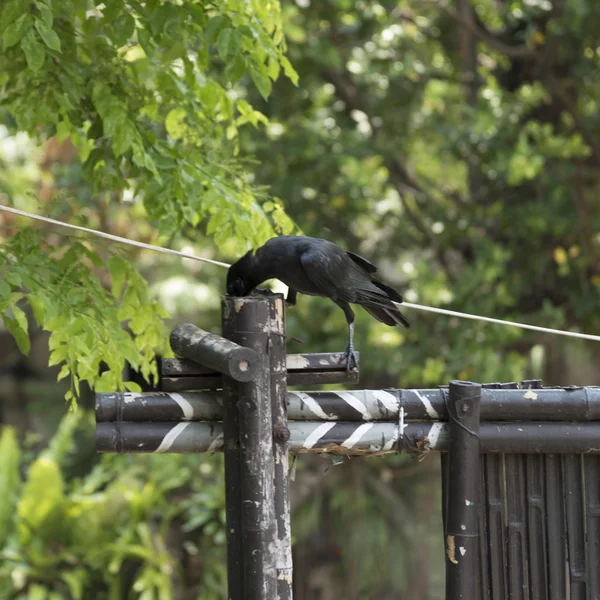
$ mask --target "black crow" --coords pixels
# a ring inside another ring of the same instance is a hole
[[[344,311],[349,328],[349,341],[346,352],[348,370],[352,362],[357,365],[353,342],[355,316],[349,303],[359,304],[376,319],[390,326],[401,324],[408,328],[409,323],[393,302],[402,303],[401,294],[374,278],[377,268],[367,260],[355,254],[345,251],[335,244],[327,240],[302,236],[280,236],[271,239],[254,252],[250,251],[229,268],[227,278],[227,293],[232,296],[246,296],[267,279],[277,278],[289,287],[286,303],[291,306],[295,305],[297,292],[330,298]]]

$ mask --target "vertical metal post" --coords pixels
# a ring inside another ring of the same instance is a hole
[[[273,475],[274,469],[273,444],[273,428],[271,412],[269,331],[270,327],[270,308],[273,298],[254,296],[242,298],[223,298],[222,304],[224,336],[239,344],[254,349],[261,359],[257,377],[252,382],[237,382],[237,402],[229,387],[225,405],[226,501],[228,505],[227,518],[229,599],[234,600],[270,600],[276,598],[277,590],[276,556],[277,524],[275,519]],[[238,446],[228,438],[227,434],[232,435]],[[236,417],[238,427],[237,436],[235,430]]]
[[[226,516],[227,560],[228,582],[228,600],[244,600],[243,566],[242,557],[242,525],[241,504],[242,500],[241,485],[241,447],[239,427],[238,400],[238,385],[236,381],[224,375],[222,379],[223,383],[223,425],[224,447],[224,465]],[[232,339],[235,335],[235,312],[232,301],[227,298],[222,298],[222,331],[225,338]]]
[[[477,600],[480,591],[477,586],[479,565],[479,526],[480,450],[479,433],[481,385],[463,381],[451,381],[448,394],[448,408],[450,435],[448,458],[449,467],[447,487],[448,493],[446,520],[446,600]]]
[[[292,600],[293,594],[292,584],[293,574],[288,486],[288,442],[290,434],[287,425],[287,390],[286,349],[284,300],[281,294],[274,296],[270,306],[270,364],[272,420],[273,424],[274,476],[275,509],[277,525],[276,567],[277,571],[277,600]]]

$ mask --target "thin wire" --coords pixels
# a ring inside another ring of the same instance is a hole
[[[226,268],[232,266],[226,263],[144,243],[131,240],[110,234],[66,223],[9,207],[0,205],[0,210],[37,220],[80,231],[117,242],[155,251],[178,256],[189,259],[205,262]],[[508,326],[587,340],[600,341],[600,336],[588,334],[549,328],[492,318],[473,314],[426,306],[408,302],[394,303],[405,308],[409,308],[467,319],[483,321]]]
[[[578,338],[591,340],[600,341],[600,336],[596,335],[547,328],[538,326],[503,320],[466,313],[459,312],[440,308],[435,308],[407,302],[403,302],[398,306],[410,308],[452,316],[475,320],[479,320],[504,325],[525,329]]]
[[[0,205],[0,210],[37,220],[87,233],[116,242],[154,251],[208,263],[227,268],[231,265],[226,263],[185,253],[174,250],[140,242],[131,240],[110,234],[67,223],[44,217],[10,207]]]

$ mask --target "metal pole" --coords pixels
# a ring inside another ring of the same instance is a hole
[[[448,495],[446,520],[446,600],[476,600],[479,592],[477,585],[479,568],[479,487],[480,469],[479,426],[481,386],[470,382],[452,381],[449,386],[447,407],[450,420],[450,433],[448,467]]]
[[[237,381],[249,382],[255,379],[259,364],[259,358],[253,350],[236,344],[229,340],[222,337],[205,331],[192,324],[183,323],[175,327],[170,336],[170,345],[174,352],[180,356],[190,359],[204,366],[213,368],[219,372],[227,375]]]
[[[242,486],[241,463],[242,459],[239,420],[238,401],[238,382],[224,375],[222,379],[223,393],[223,418],[222,447],[224,451],[224,470],[226,513],[228,600],[244,600],[244,587],[242,541]],[[229,298],[221,298],[222,334],[228,338],[235,337],[235,312]],[[218,442],[213,446],[215,450]],[[218,436],[213,439],[218,440]]]
[[[277,600],[292,600],[293,594],[292,582],[293,574],[290,519],[288,469],[288,441],[290,437],[287,421],[287,398],[286,339],[283,335],[285,331],[285,312],[283,295],[277,294],[270,303],[270,320],[271,326],[269,346],[270,350],[270,374],[274,462],[274,502],[277,524],[277,541],[276,556],[277,578]]]
[[[442,390],[409,390],[287,391],[287,401],[288,419],[299,421],[325,421],[352,422],[397,421],[402,407],[406,421],[448,421],[448,416]],[[481,420],[485,422],[492,421],[521,421],[525,422],[552,421],[562,424],[569,422],[600,422],[600,388],[556,389],[537,389],[483,389],[481,400]],[[206,391],[133,393],[129,392],[96,393],[96,417],[98,421],[116,421],[117,410],[122,411],[123,421],[178,421],[182,420],[211,421],[220,420],[222,413],[222,392],[218,390]],[[291,385],[288,372],[287,385]]]
[[[226,501],[241,503],[241,559],[242,573],[236,571],[240,557],[237,540],[232,539],[239,530],[231,531],[228,523],[228,541],[232,546],[231,553],[234,563],[229,566],[229,585],[233,592],[239,593],[239,584],[232,580],[243,577],[243,596],[228,595],[233,600],[270,600],[276,598],[277,588],[276,556],[277,524],[275,517],[273,476],[274,468],[273,445],[273,427],[271,414],[269,329],[272,297],[246,297],[242,298],[222,298],[224,334],[231,340],[255,351],[260,360],[256,380],[249,382],[237,382],[237,417],[239,421],[239,442],[241,451],[229,462],[231,479],[226,479],[226,486],[232,484],[241,491],[239,495],[227,489]],[[230,426],[233,434],[232,414],[232,397],[226,403],[226,414],[229,418],[227,436]],[[240,511],[236,509],[232,525],[239,527]],[[229,447],[230,441],[225,439],[226,453],[234,454]]]
[[[394,454],[400,452],[423,454],[430,451],[445,452],[449,446],[449,423],[405,422],[399,449],[398,423],[389,422],[367,423],[311,422],[289,422],[289,453],[319,453],[357,456]],[[194,421],[142,423],[116,420],[96,423],[96,451],[106,453],[149,453],[158,452],[181,453],[211,453],[223,450],[223,428],[220,422],[200,422]],[[489,457],[500,456],[492,453],[519,454],[600,454],[600,423],[511,423],[493,422],[480,425],[481,452]]]

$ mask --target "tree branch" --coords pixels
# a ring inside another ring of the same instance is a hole
[[[489,46],[511,58],[532,59],[536,58],[536,52],[524,44],[517,46],[510,45],[500,39],[484,27],[473,19],[466,18],[462,15],[460,15],[443,3],[435,3],[435,6],[481,40],[489,45]]]
[[[437,259],[444,270],[449,281],[453,283],[454,279],[444,253],[433,233],[423,222],[416,211],[412,209],[404,197],[407,193],[425,202],[430,201],[430,197],[417,181],[410,175],[404,166],[397,158],[382,153],[385,165],[388,170],[390,181],[398,191],[405,214],[430,247],[434,250]],[[348,110],[359,110],[365,114],[373,132],[373,139],[375,140],[382,128],[375,123],[372,116],[370,107],[360,93],[357,87],[346,72],[341,72],[330,69],[323,69],[322,74],[323,78],[334,86],[337,95],[346,105]]]
[[[589,133],[577,107],[576,101],[569,96],[560,81],[556,75],[549,71],[545,78],[545,82],[552,95],[562,104],[564,108],[572,117],[575,125],[585,141],[591,148],[595,162],[600,165],[600,147],[595,137]]]

